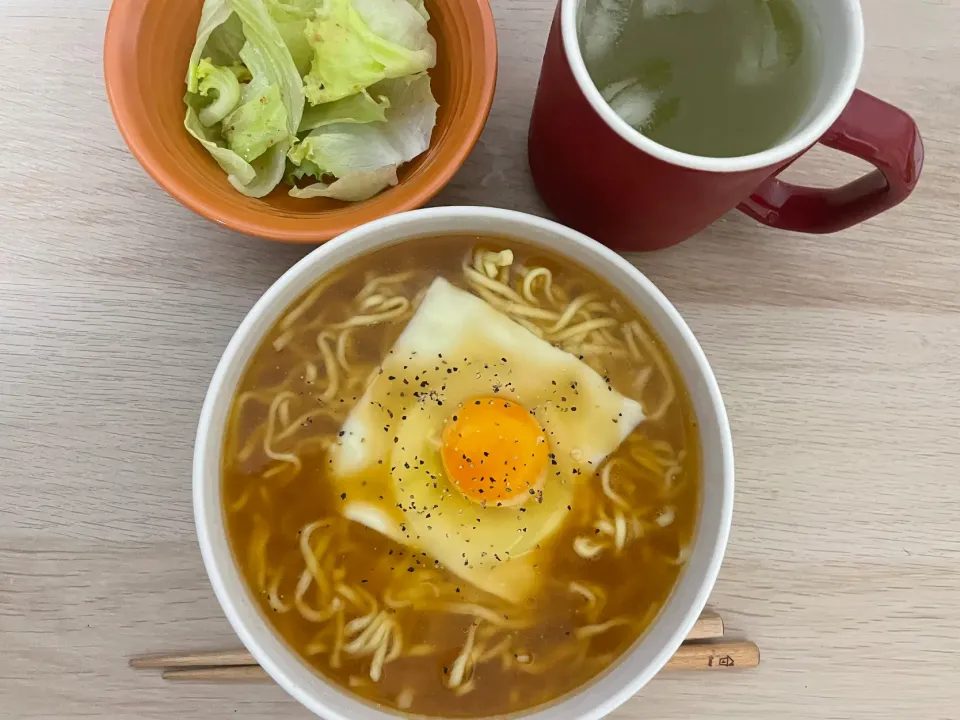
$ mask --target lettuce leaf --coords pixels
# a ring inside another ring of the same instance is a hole
[[[228,68],[236,77],[239,83],[246,83],[252,81],[252,75],[248,69],[241,63],[235,63],[228,66]]]
[[[249,147],[252,153],[264,145],[270,146],[251,163],[257,175],[253,181],[241,184],[234,178],[229,179],[236,189],[246,195],[258,198],[266,196],[282,181],[286,168],[286,156],[292,145],[302,117],[305,101],[300,73],[285,39],[263,0],[228,0],[242,23],[246,42],[239,55],[252,76],[244,97],[244,105],[252,101],[260,103],[260,111],[253,113],[252,126],[258,127],[263,135]],[[280,116],[284,119],[282,139],[280,132]],[[224,122],[229,125],[229,116]]]
[[[323,177],[323,171],[314,163],[308,159],[303,159],[300,165],[295,165],[288,157],[287,166],[286,181],[291,185],[296,186],[296,181],[300,180],[307,177],[313,177],[319,180]]]
[[[229,0],[230,4],[241,20],[247,42],[241,52],[241,57],[253,77],[251,84],[276,85],[287,114],[287,124],[290,135],[295,134],[302,118],[304,103],[303,83],[291,54],[262,0]],[[266,87],[258,87],[257,92],[263,92]]]
[[[197,111],[189,105],[184,124],[188,132],[199,141],[226,173],[231,184],[243,186],[253,182],[256,176],[256,170],[240,156],[231,150],[218,144],[219,133],[203,125],[200,120]]]
[[[304,199],[323,197],[350,202],[362,201],[372,197],[387,187],[398,185],[397,166],[391,165],[372,172],[350,173],[330,184],[319,182],[302,189],[296,187],[290,191],[290,195],[297,198]]]
[[[205,48],[212,34],[230,18],[233,12],[228,0],[205,0],[201,12],[201,17],[198,27],[195,44],[189,61],[186,82],[190,93],[198,93],[199,79],[196,75],[196,70]]]
[[[221,66],[228,66],[240,64],[240,52],[246,40],[243,31],[243,27],[239,17],[231,13],[227,20],[212,32],[202,53],[202,57],[210,59],[214,64]]]
[[[210,127],[221,121],[240,103],[241,95],[240,84],[235,73],[229,68],[218,67],[207,59],[203,59],[199,62],[196,73],[199,80],[198,91],[201,96],[211,98],[212,102],[201,110],[199,114],[200,121],[205,127]]]
[[[313,55],[313,50],[306,36],[307,21],[315,16],[317,7],[323,0],[266,0],[268,10],[276,25],[279,32],[288,48],[301,76],[309,72]]]
[[[303,132],[340,122],[350,123],[386,122],[386,111],[390,106],[389,100],[383,96],[375,99],[365,90],[358,93],[332,102],[306,108],[300,125],[299,132]]]
[[[396,184],[396,171],[399,166],[426,151],[435,125],[438,106],[431,92],[429,76],[424,73],[410,78],[382,81],[370,89],[375,93],[384,96],[390,103],[385,122],[359,123],[336,123],[315,129],[289,153],[290,161],[299,166],[308,160],[323,172],[316,176],[332,175],[345,182],[293,190],[290,194],[296,197],[314,197],[319,195],[355,201],[368,199],[389,185]]]
[[[404,161],[402,155],[390,142],[382,130],[387,123],[365,124],[335,124],[315,130],[291,151],[289,158],[298,165],[305,159],[311,160],[327,174],[341,177],[352,172],[372,172],[386,166],[398,166]]]
[[[209,133],[205,136],[196,132],[196,127],[191,131],[227,172],[229,182],[239,191],[246,195],[259,198],[268,194],[282,181],[286,166],[286,155],[290,150],[302,117],[304,102],[303,88],[299,73],[289,50],[262,0],[206,0],[204,14],[208,13],[208,4],[218,11],[211,15],[210,24],[223,18],[221,25],[225,22],[223,5],[240,19],[245,42],[238,54],[252,78],[243,90],[240,106],[224,118],[219,139]],[[194,110],[189,108],[186,123],[189,130],[194,124],[191,114]],[[197,73],[193,69],[189,77],[196,78]]]
[[[413,76],[379,83],[370,89],[375,93],[386,98],[391,108],[387,113],[387,122],[382,131],[404,158],[404,162],[410,161],[424,152],[429,148],[439,106],[432,93],[430,76],[425,72]]]
[[[436,44],[426,27],[428,18],[425,7],[409,0],[353,0],[353,5],[359,15],[374,34],[411,51],[420,52],[425,50],[431,68],[436,62]]]
[[[290,134],[288,127],[286,111],[280,97],[280,91],[276,85],[269,85],[261,92],[254,93],[223,120],[222,134],[229,148],[250,163],[275,145],[289,138]]]
[[[255,173],[255,178],[247,183],[239,182],[239,178],[231,175],[228,179],[233,186],[240,192],[245,195],[256,198],[261,198],[271,193],[282,182],[286,168],[286,155],[291,145],[291,141],[287,139],[269,149],[252,163],[252,167]]]
[[[317,19],[307,22],[307,37],[315,52],[310,72],[304,77],[304,89],[307,99],[315,105],[333,101],[355,94],[381,80],[408,76],[432,68],[436,61],[436,43],[428,32],[425,17],[407,0],[328,0],[317,10]]]
[[[351,201],[363,200],[396,183],[398,167],[427,149],[438,110],[425,71],[436,63],[436,43],[427,30],[429,15],[422,0],[204,0],[187,76],[185,129],[212,155],[237,190],[251,197],[265,197],[286,177],[291,183],[309,176],[319,181],[307,188],[294,188],[291,194],[300,197],[328,197]],[[297,133],[310,133],[298,144]]]
[[[426,21],[430,21],[430,16],[424,4],[424,0],[408,0],[408,1]]]

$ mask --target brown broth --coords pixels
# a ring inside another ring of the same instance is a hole
[[[574,538],[585,531],[572,520],[564,524],[543,551],[549,562],[549,573],[535,602],[521,611],[536,618],[531,628],[513,631],[510,644],[540,661],[559,656],[549,671],[537,676],[494,659],[475,668],[472,691],[459,696],[445,686],[451,664],[460,652],[473,618],[406,608],[395,613],[407,645],[429,643],[438,650],[428,657],[396,659],[385,666],[378,683],[368,680],[370,659],[345,657],[340,668],[331,667],[328,654],[309,656],[306,650],[322,627],[293,610],[276,613],[268,599],[267,586],[279,570],[284,571],[276,593],[288,604],[304,566],[299,533],[308,523],[337,514],[337,499],[325,483],[326,455],[321,446],[300,445],[300,473],[283,471],[266,480],[260,476],[272,463],[258,448],[241,460],[237,456],[268,418],[265,403],[234,404],[225,441],[222,469],[226,526],[234,556],[266,620],[302,659],[331,681],[371,702],[397,709],[397,699],[407,688],[414,690],[409,711],[414,714],[471,718],[514,712],[555,700],[589,681],[634,644],[652,622],[677,581],[683,550],[691,543],[697,518],[701,479],[700,450],[695,414],[678,369],[663,353],[678,396],[659,423],[642,423],[636,431],[648,445],[661,440],[684,452],[668,503],[676,513],[673,522],[627,545],[620,557],[608,551],[592,561],[581,558],[572,549]],[[461,262],[475,246],[512,249],[519,263],[550,268],[556,285],[573,296],[589,290],[619,301],[622,321],[638,320],[654,338],[649,326],[611,287],[577,265],[508,239],[451,236],[417,239],[371,253],[336,270],[326,281],[317,303],[293,324],[300,329],[345,318],[349,304],[371,276],[411,271],[415,274],[406,284],[412,296],[439,275],[464,288]],[[457,588],[458,598],[503,609],[503,601],[494,602],[423,555],[357,523],[348,523],[333,552],[351,552],[344,582],[358,585],[378,598],[399,577],[411,580],[438,574]],[[246,370],[237,392],[264,390],[285,381],[295,396],[291,416],[318,405],[322,384],[308,382],[299,369],[306,351],[289,346],[277,351],[272,344],[285,334],[279,323],[268,333]],[[630,618],[631,626],[614,628],[591,639],[585,658],[563,657],[579,627],[587,625],[584,598],[569,591],[569,581],[598,586],[606,592],[606,605],[598,622],[618,617]],[[377,365],[402,330],[406,320],[352,333],[347,350],[352,365]],[[637,371],[631,362],[615,360],[596,367],[624,395]],[[663,487],[641,479],[635,496],[654,509],[666,505]],[[597,476],[580,485],[573,505],[586,508],[603,496]],[[300,435],[328,436],[338,430],[336,419],[319,417],[308,422]],[[639,399],[652,407],[665,388],[661,377],[653,379]],[[253,562],[251,548],[265,543],[265,567]],[[334,401],[345,413],[363,389]],[[625,454],[624,444],[611,457]]]

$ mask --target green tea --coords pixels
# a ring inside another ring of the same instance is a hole
[[[785,140],[803,116],[812,98],[815,81],[815,56],[800,13],[793,0],[584,0],[579,17],[580,45],[589,74],[611,108],[632,127],[659,144],[694,155],[714,157],[736,157],[764,151]]]

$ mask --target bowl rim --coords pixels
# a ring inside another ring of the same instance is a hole
[[[274,228],[267,216],[254,212],[246,220],[233,212],[225,212],[217,205],[200,200],[184,187],[176,173],[166,170],[149,147],[138,139],[134,114],[119,88],[122,76],[129,72],[122,59],[124,47],[130,43],[129,30],[133,19],[151,0],[126,0],[111,3],[104,36],[103,72],[107,98],[117,128],[130,152],[154,182],[185,207],[210,221],[238,232],[272,241],[316,244],[325,242],[360,225],[346,219],[335,223],[318,218],[302,220],[302,229]],[[452,149],[449,161],[438,166],[420,191],[400,201],[384,213],[391,214],[420,208],[438,194],[460,169],[478,142],[491,112],[499,69],[497,30],[490,0],[468,0],[475,3],[480,14],[484,70],[479,95],[482,111],[472,116],[462,115],[457,121],[465,126],[465,141]]]
[[[576,231],[549,220],[519,212],[492,208],[456,206],[418,210],[382,218],[357,228],[314,250],[282,275],[257,301],[232,337],[214,373],[200,413],[193,465],[193,500],[198,539],[205,567],[218,600],[241,641],[273,679],[310,711],[329,720],[392,720],[403,716],[378,710],[343,690],[308,667],[275,632],[252,601],[235,562],[224,527],[220,491],[220,453],[226,419],[236,387],[249,359],[286,307],[324,275],[350,259],[379,247],[434,233],[470,233],[474,232],[517,237],[546,247],[545,236],[584,252],[573,259],[608,279],[615,273],[633,283],[635,297],[644,296],[651,304],[643,310],[675,357],[682,352],[696,372],[683,376],[697,411],[704,471],[698,522],[690,558],[651,628],[607,670],[553,703],[506,717],[544,720],[577,717],[581,720],[600,720],[635,694],[665,665],[694,625],[705,605],[718,575],[729,536],[733,509],[734,469],[732,437],[719,387],[700,345],[676,309],[639,270],[618,254]],[[664,328],[674,329],[670,338],[664,337]],[[472,229],[462,228],[465,218]]]

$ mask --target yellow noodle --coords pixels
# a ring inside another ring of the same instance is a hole
[[[261,436],[266,429],[262,426],[258,426],[250,435],[242,448],[236,453],[237,463],[245,463],[251,458],[258,447],[262,448],[262,440]]]
[[[398,319],[408,312],[411,305],[410,301],[402,297],[395,297],[385,302],[381,307],[386,308],[377,313],[366,315],[355,315],[343,322],[331,325],[330,329],[337,330],[378,325],[388,321]]]
[[[569,586],[568,584],[570,590],[583,596],[590,608],[595,607],[598,601],[596,593],[577,581],[570,581]]]
[[[476,688],[476,682],[474,678],[471,678],[468,682],[461,685],[454,689],[453,692],[457,697],[461,697],[475,690]]]
[[[380,277],[372,280],[365,285],[358,294],[355,299],[356,302],[361,302],[379,291],[381,287],[390,285],[401,284],[407,282],[413,278],[415,274],[412,270],[388,276]]]
[[[612,459],[606,463],[601,472],[601,484],[604,494],[617,506],[628,509],[630,506],[626,500],[612,489],[612,480],[611,476],[613,468],[620,464],[617,459]]]
[[[409,710],[412,706],[415,697],[415,693],[413,689],[409,687],[405,687],[397,697],[395,701],[399,710]]]
[[[369,297],[368,297],[359,303],[360,310],[365,311],[375,309],[383,305],[387,299],[380,295],[374,295]]]
[[[243,509],[248,502],[253,491],[253,487],[247,487],[238,499],[232,503],[228,504],[228,512],[237,512]]]
[[[436,654],[439,649],[435,646],[423,643],[410,647],[404,655],[410,658],[417,658],[430,656]]]
[[[552,281],[552,275],[551,271],[543,267],[539,267],[526,272],[523,279],[522,290],[522,295],[528,302],[536,304],[537,302],[533,292],[533,283],[540,277],[544,278],[543,289],[544,294],[552,305],[556,305],[557,302],[553,294]]]
[[[624,549],[627,537],[627,528],[626,519],[622,511],[617,510],[615,514],[615,523],[614,546],[618,554]]]
[[[549,672],[561,663],[570,666],[579,665],[585,661],[588,651],[588,645],[584,642],[566,644],[542,661],[531,657],[529,662],[523,663],[518,662],[515,666],[518,670],[530,675],[542,675]]]
[[[630,625],[631,621],[626,618],[616,618],[601,624],[581,627],[575,630],[575,634],[578,639],[588,639],[603,634],[616,627],[620,627]]]
[[[267,567],[266,549],[270,538],[270,527],[262,515],[257,512],[254,516],[253,529],[251,533],[248,548],[248,565],[255,568],[255,578],[257,591],[265,591]]]
[[[585,559],[591,559],[598,556],[604,549],[606,545],[597,542],[590,538],[579,536],[574,541],[574,550],[579,556]]]
[[[502,283],[489,277],[483,273],[465,265],[463,269],[467,279],[471,284],[488,290],[518,304],[523,304],[523,298],[518,293]]]
[[[403,636],[402,631],[398,622],[393,621],[391,631],[391,645],[390,650],[385,659],[385,663],[390,663],[402,656],[404,647]]]
[[[666,386],[666,390],[657,408],[648,415],[648,419],[655,422],[661,420],[676,397],[676,388],[671,378],[670,371],[663,356],[656,347],[653,340],[647,334],[638,321],[633,321],[626,326],[630,328],[631,333],[642,346],[648,357],[653,362]]]
[[[561,332],[552,335],[548,330],[548,335],[554,343],[561,343],[567,340],[583,336],[596,329],[612,327],[618,324],[617,321],[611,318],[599,318],[585,321],[576,325],[567,328]]]
[[[468,672],[472,666],[471,662],[475,638],[478,626],[475,622],[469,628],[466,641],[460,653],[451,667],[447,685],[450,689],[454,689],[460,686],[467,677]]]
[[[445,603],[438,606],[426,606],[425,610],[439,610],[457,615],[465,615],[489,622],[497,627],[508,628],[520,628],[527,627],[531,624],[529,620],[519,619],[512,619],[508,616],[480,605],[469,603]]]
[[[284,316],[279,325],[280,330],[286,330],[293,326],[317,301],[322,294],[328,289],[328,283],[318,283],[296,307]]]
[[[372,660],[369,673],[371,679],[375,682],[379,682],[382,676],[382,672],[385,662],[388,648],[390,641],[390,634],[388,629],[380,643],[377,647]]]
[[[477,657],[475,661],[477,665],[481,665],[493,659],[501,656],[504,652],[508,651],[511,644],[511,637],[503,637],[496,643],[489,648],[482,649],[478,648]]]
[[[373,610],[366,615],[352,620],[345,625],[345,634],[348,636],[352,636],[368,628],[379,615],[378,610]]]
[[[273,610],[278,613],[287,613],[292,607],[288,604],[283,602],[279,593],[279,586],[283,578],[284,570],[282,566],[277,572],[267,591],[268,602]]]
[[[276,428],[276,416],[278,405],[286,399],[294,397],[293,392],[283,392],[276,396],[270,406],[268,413],[266,434],[263,441],[263,450],[265,455],[269,458],[276,461],[290,463],[298,473],[302,467],[301,462],[297,454],[293,453],[280,453],[275,451],[272,446],[274,436]]]
[[[340,374],[335,353],[331,349],[328,344],[336,338],[329,333],[323,332],[316,336],[316,343],[324,362],[326,374],[327,385],[321,397],[324,401],[328,402],[334,399],[340,386],[339,378]]]
[[[515,323],[516,322],[524,327],[536,336],[542,339],[543,337],[543,330],[534,323],[529,320],[525,318],[515,318]]]
[[[346,356],[347,346],[351,336],[351,329],[345,329],[337,336],[336,356],[341,369],[348,374],[351,372],[351,367]]]
[[[662,528],[667,527],[673,523],[675,519],[675,509],[671,506],[667,506],[656,516],[655,523]]]
[[[342,608],[338,608],[336,615],[335,636],[334,646],[331,652],[329,662],[331,667],[336,669],[340,667],[342,662],[341,657],[344,639],[344,612]]]
[[[570,323],[583,306],[592,301],[595,297],[595,293],[587,293],[580,296],[569,303],[554,325],[547,330],[547,334],[551,335],[563,329]]]
[[[317,418],[325,417],[333,421],[338,425],[342,423],[344,419],[342,413],[338,413],[335,407],[326,407],[318,408],[307,412],[294,419],[285,430],[277,435],[275,439],[278,442],[282,442],[294,435],[301,429],[309,425]]]

